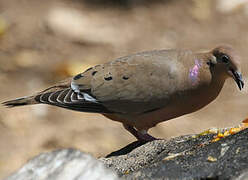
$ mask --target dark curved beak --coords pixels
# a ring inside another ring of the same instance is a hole
[[[236,71],[235,72],[232,68],[231,71],[234,77],[234,79],[238,86],[240,90],[244,87],[244,83],[242,79],[242,74],[240,72]]]

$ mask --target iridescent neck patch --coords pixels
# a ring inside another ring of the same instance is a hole
[[[202,62],[201,62],[197,59],[196,58],[193,68],[192,67],[189,71],[189,78],[193,85],[196,85],[198,83],[199,79],[199,72],[202,65]]]

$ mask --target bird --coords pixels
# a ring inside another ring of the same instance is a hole
[[[118,58],[103,64],[97,65],[89,68],[83,72],[58,83],[42,91],[32,95],[4,102],[3,105],[10,107],[38,104],[46,104],[77,111],[84,112],[99,113],[112,120],[122,123],[124,128],[137,138],[138,141],[145,142],[156,140],[156,138],[149,134],[148,130],[160,123],[187,114],[192,113],[204,107],[216,99],[224,85],[226,79],[231,78],[235,81],[240,90],[244,87],[244,83],[241,72],[241,61],[239,56],[232,46],[228,45],[220,45],[212,49],[203,52],[184,49],[167,49],[146,51],[133,54]]]

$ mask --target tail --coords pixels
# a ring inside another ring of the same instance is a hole
[[[2,103],[3,105],[10,108],[13,107],[28,105],[43,103],[42,101],[36,100],[36,96],[43,94],[47,92],[52,92],[57,90],[58,89],[62,89],[68,87],[70,87],[71,78],[68,78],[42,91],[37,93],[30,96],[27,96],[15,99],[8,101]]]
[[[84,90],[86,91],[79,94],[75,92],[69,87],[52,87],[50,88],[45,90],[34,95],[20,98],[4,102],[2,104],[10,108],[19,106],[37,104],[46,104],[77,111],[84,112],[105,113],[111,113],[113,112],[109,110],[92,96],[89,90]]]
[[[8,101],[2,103],[3,105],[10,108],[13,107],[27,105],[36,104],[39,102],[35,101],[34,96],[25,96],[27,97],[23,97]]]

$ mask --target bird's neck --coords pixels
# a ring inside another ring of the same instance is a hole
[[[201,61],[202,65],[203,72],[205,72],[204,75],[209,74],[209,78],[204,77],[206,78],[204,79],[208,79],[206,83],[208,84],[209,83],[208,87],[208,91],[212,93],[212,98],[216,98],[220,92],[224,85],[225,81],[227,78],[227,77],[224,70],[216,67],[211,67],[211,64],[209,63],[212,57],[212,54],[210,53],[200,53],[196,55],[199,60]]]
[[[210,84],[210,88],[209,91],[215,95],[217,97],[224,85],[225,81],[227,78],[224,74],[218,71],[213,71],[212,74],[212,79]]]

